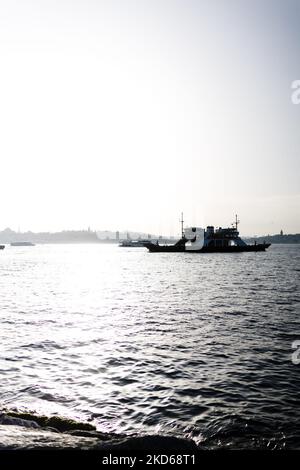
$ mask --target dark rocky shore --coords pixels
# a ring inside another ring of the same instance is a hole
[[[129,452],[133,451],[154,452],[183,452],[191,454],[197,452],[198,448],[194,441],[173,436],[153,435],[130,435],[98,432],[95,427],[88,423],[83,423],[55,416],[51,417],[41,416],[29,413],[22,413],[3,410],[0,414],[0,450],[84,450],[120,452],[120,451]]]

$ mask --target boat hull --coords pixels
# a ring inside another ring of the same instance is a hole
[[[199,250],[187,250],[185,246],[168,245],[164,246],[160,245],[156,245],[151,243],[145,245],[150,252],[174,252],[197,253],[229,253],[252,252],[257,252],[264,251],[272,244],[268,243],[239,246],[217,247],[203,247]]]

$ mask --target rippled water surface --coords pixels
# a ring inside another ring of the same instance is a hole
[[[148,253],[144,248],[130,249],[101,245],[44,245],[32,247],[7,247],[0,255],[1,356],[0,406],[31,410],[48,415],[57,414],[91,421],[101,430],[136,432],[157,432],[188,436],[207,447],[221,446],[300,447],[300,366],[292,362],[292,342],[300,339],[299,300],[300,245],[274,245],[265,253],[218,254]]]

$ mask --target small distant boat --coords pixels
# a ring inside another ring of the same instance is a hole
[[[240,238],[238,230],[239,221],[237,215],[232,227],[226,228],[220,227],[216,229],[212,226],[208,226],[206,230],[202,228],[194,227],[183,229],[183,216],[182,214],[181,224],[182,236],[174,245],[159,245],[158,242],[156,244],[149,242],[144,245],[151,252],[177,252],[200,253],[227,253],[252,252],[264,251],[272,244],[268,243],[256,243],[249,245]]]
[[[149,240],[132,240],[128,239],[130,240],[124,240],[119,243],[119,247],[131,247],[135,248],[140,247],[145,247],[148,242],[149,244]]]
[[[0,245],[0,249],[2,249],[2,251],[5,247],[5,245]]]
[[[13,242],[9,245],[16,247],[31,246],[35,246],[35,244],[31,242],[25,241],[21,241],[19,242]]]

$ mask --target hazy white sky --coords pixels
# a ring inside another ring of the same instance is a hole
[[[291,82],[300,78],[300,0],[66,0],[0,0],[0,106],[1,206],[0,229],[5,227],[52,231],[70,228],[127,229],[174,234],[179,231],[179,216],[184,210],[186,225],[226,225],[231,223],[237,211],[242,222],[240,229],[244,235],[300,231],[300,163],[300,106],[291,102]]]

